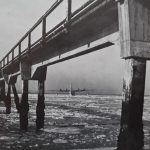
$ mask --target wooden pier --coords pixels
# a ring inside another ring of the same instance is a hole
[[[143,129],[143,121],[142,121],[144,97],[145,81],[146,65],[146,61],[150,59],[150,4],[148,0],[90,0],[74,12],[72,12],[72,0],[67,0],[67,16],[57,25],[49,31],[45,31],[48,26],[46,21],[47,17],[65,0],[57,0],[52,6],[35,24],[18,42],[5,56],[0,62],[0,99],[4,101],[6,108],[6,112],[7,114],[11,113],[11,96],[10,98],[11,88],[14,94],[16,108],[20,116],[20,129],[24,130],[28,130],[28,113],[29,109],[28,98],[28,88],[29,80],[38,80],[38,98],[36,110],[37,119],[36,120],[36,129],[38,130],[44,127],[44,118],[45,114],[44,110],[45,106],[44,87],[46,78],[47,68],[49,66],[98,50],[115,45],[117,40],[120,42],[121,59],[125,59],[123,90],[122,113],[120,126],[120,134],[118,137],[118,150],[141,150],[144,144],[143,137],[144,136]],[[21,75],[22,83],[22,98],[20,103],[15,85],[19,75]],[[42,35],[36,42],[32,42],[32,33],[39,25],[43,25],[41,31]],[[65,57],[59,57],[66,53],[77,49],[84,46],[88,47],[78,52]],[[22,49],[22,43],[27,39],[28,41],[28,45],[26,49]],[[58,57],[53,61],[50,60],[55,57]],[[6,94],[5,87],[8,89]]]

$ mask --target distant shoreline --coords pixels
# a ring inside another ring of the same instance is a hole
[[[119,94],[107,94],[95,93],[91,94],[93,93],[87,94],[78,94],[77,92],[76,96],[83,96],[81,95],[85,96],[87,95],[91,96],[89,95],[94,96],[94,95],[97,96],[95,95],[102,96],[120,96],[120,97],[123,95]],[[44,93],[47,95],[69,95],[69,93]],[[27,94],[39,94],[36,92],[30,92]],[[150,95],[145,95],[145,97],[149,97]],[[18,94],[20,95],[23,94],[19,92]],[[13,94],[12,92],[11,94]]]

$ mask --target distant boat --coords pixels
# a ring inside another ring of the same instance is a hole
[[[70,96],[73,96],[81,94],[81,93],[85,95],[88,95],[88,91],[92,91],[90,90],[88,90],[84,88],[85,89],[81,89],[79,88],[75,90],[72,88],[72,84],[70,84],[69,90],[68,88],[64,89],[61,89],[61,88],[58,90],[51,90],[51,92],[55,93],[57,95],[62,94],[66,94]],[[50,90],[49,89],[49,91],[50,91]]]
[[[70,84],[70,91],[69,92],[70,96],[75,96],[75,92],[76,91],[72,90],[72,84]]]

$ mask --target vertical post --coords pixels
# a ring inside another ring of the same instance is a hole
[[[45,81],[43,80],[39,80],[38,83],[38,100],[36,110],[36,117],[37,115],[36,122],[36,129],[38,130],[42,128],[44,128],[44,121],[45,113],[44,108],[45,110],[45,104],[44,99],[45,101],[44,91],[45,87],[44,89],[45,83]]]
[[[20,111],[19,106],[20,108],[19,102],[19,98],[16,88],[15,84],[16,83],[12,84],[12,88],[14,95],[14,99],[16,107],[16,108],[19,114],[19,109]]]
[[[42,34],[41,47],[44,47],[45,40],[46,34],[46,18],[43,18],[42,23]]]
[[[5,57],[3,60],[3,68],[5,65]]]
[[[7,66],[9,63],[9,53],[7,56]]]
[[[21,43],[20,41],[18,49],[19,57],[20,59],[21,53]]]
[[[5,81],[3,81],[5,80],[1,81],[1,100],[5,102],[5,97],[6,99],[5,92]]]
[[[22,98],[20,106],[20,129],[26,131],[28,128],[28,113],[29,109],[28,98],[28,80],[23,80],[22,84],[23,90]]]
[[[8,84],[8,88],[7,95],[5,100],[6,108],[6,114],[10,114],[11,112],[11,84]]]
[[[143,111],[144,95],[145,84],[146,64],[146,60],[140,59],[128,59],[126,60],[125,61],[125,73],[123,85],[123,90],[124,96],[123,94],[122,108],[121,121],[121,125],[120,134],[118,138],[118,150],[142,150],[144,143],[143,123],[142,120]]]
[[[67,15],[66,23],[67,21],[68,23],[71,19],[72,9],[72,0],[68,0]]]
[[[46,34],[46,18],[43,18],[42,25],[42,37],[44,41]]]
[[[150,57],[149,53],[150,45],[149,47],[150,41],[150,31],[149,27],[150,23],[149,21],[150,13],[150,8],[147,1],[137,0],[123,0],[118,2],[119,25],[120,37],[121,53],[121,57],[125,59],[125,66],[126,64],[125,73],[123,88],[124,96],[122,104],[122,108],[121,125],[120,133],[118,139],[118,150],[143,150],[144,140],[143,125],[142,121],[143,109],[144,97],[145,81],[146,63],[146,59]]]
[[[28,36],[28,50],[30,53],[31,47],[31,33],[29,33]]]
[[[14,49],[12,52],[12,60],[14,60]]]
[[[45,98],[44,94],[45,90],[45,84],[47,69],[47,67],[40,67],[38,68],[37,68],[32,78],[34,80],[38,80],[38,98],[36,110],[36,129],[38,130],[42,128],[44,128],[44,123],[45,111],[44,113],[45,105],[45,100],[44,102]]]

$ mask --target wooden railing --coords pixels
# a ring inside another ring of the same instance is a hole
[[[31,52],[33,47],[40,43],[42,43],[45,41],[46,37],[50,37],[50,36],[55,34],[55,32],[59,30],[65,26],[69,25],[72,20],[74,20],[77,15],[81,12],[88,11],[88,6],[90,6],[93,4],[97,3],[101,1],[102,2],[106,0],[90,0],[88,1],[78,9],[76,11],[72,12],[72,0],[67,0],[67,14],[66,19],[65,19],[58,24],[53,28],[50,31],[46,32],[47,23],[46,20],[49,15],[65,0],[57,0],[45,14],[37,21],[34,25],[19,41],[5,56],[0,62],[0,69],[1,69],[8,65],[14,61],[17,60],[21,60],[22,55],[26,54],[27,53]],[[31,43],[31,36],[33,31],[41,24],[42,24],[42,36],[37,40],[33,43]],[[22,46],[22,44],[27,37],[28,42],[27,47],[28,48],[23,49]]]

